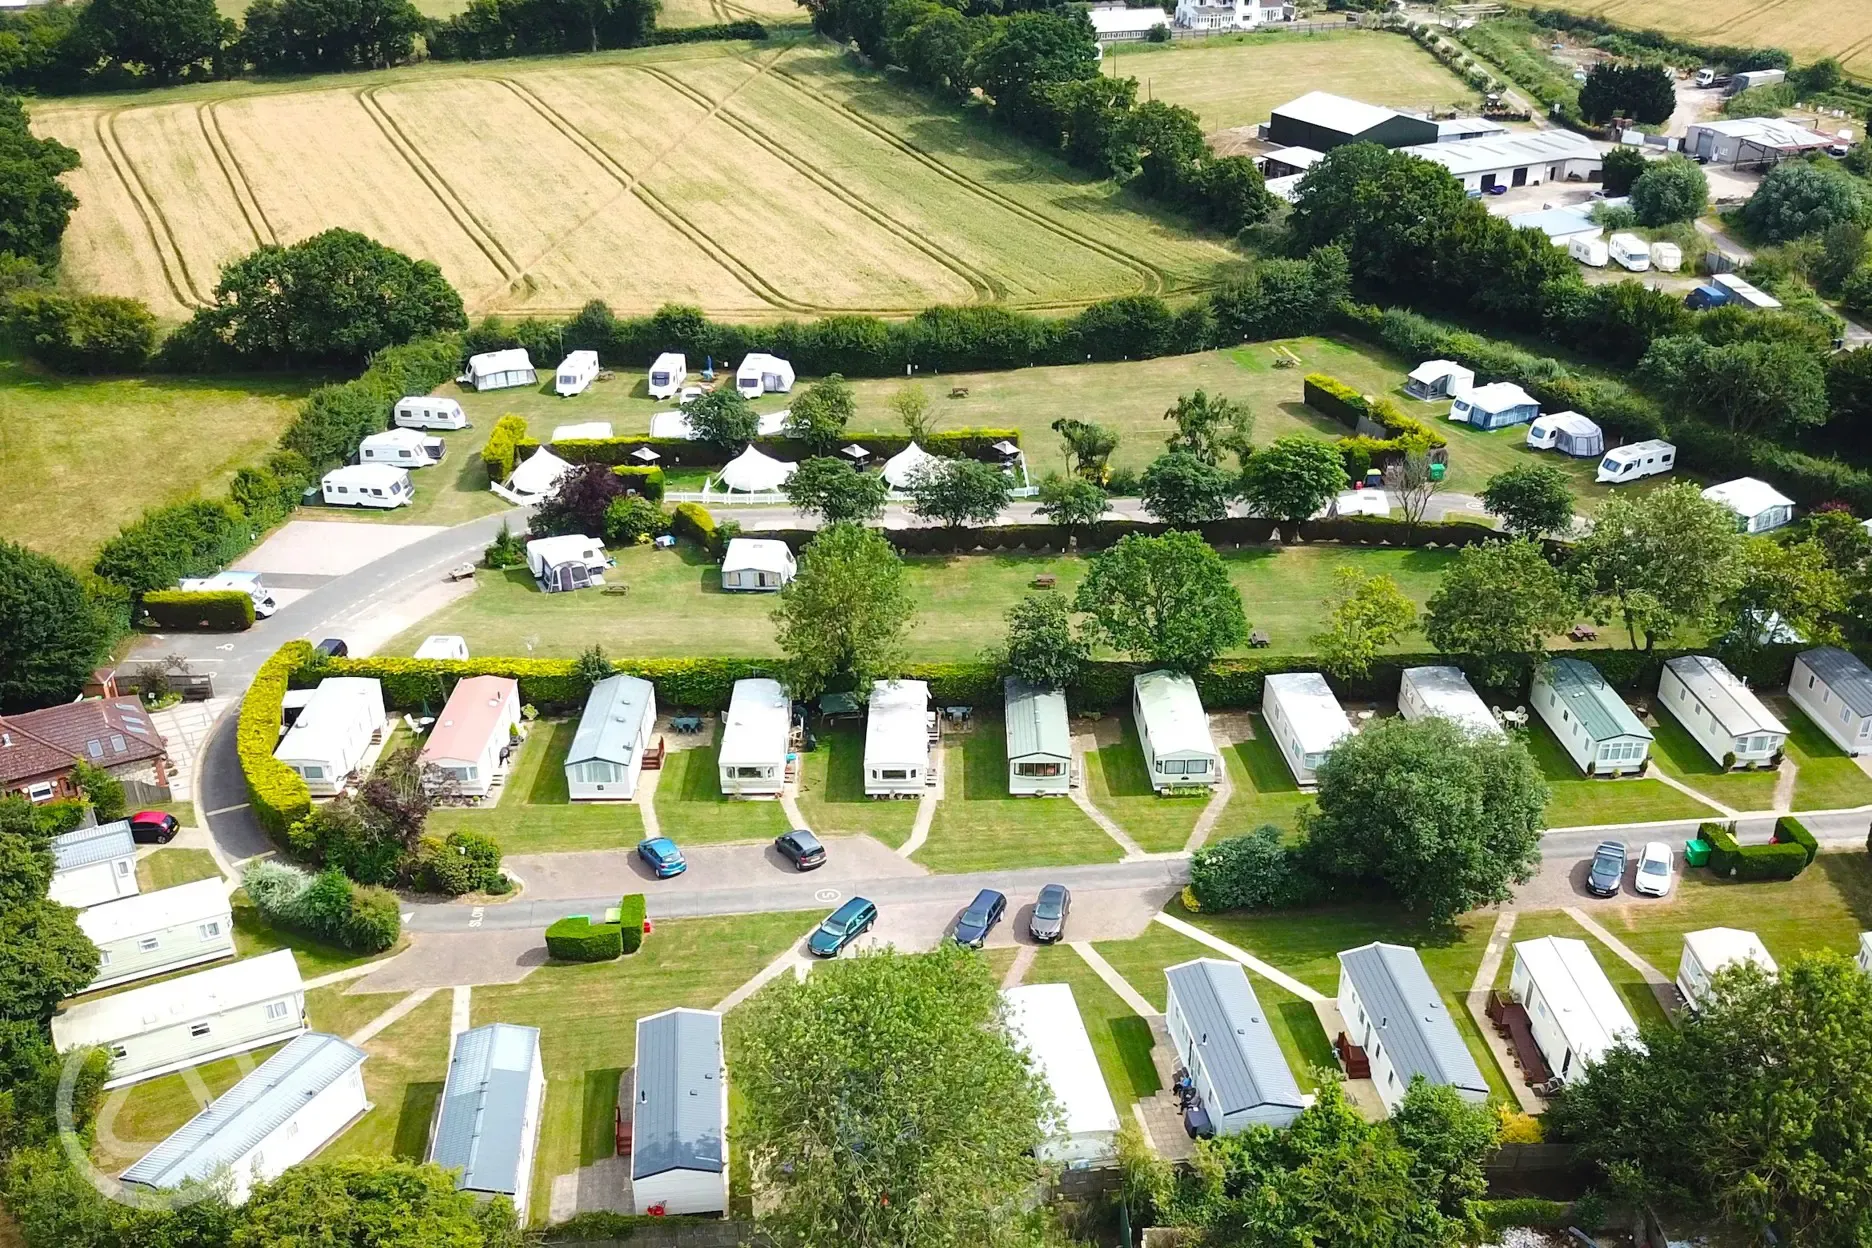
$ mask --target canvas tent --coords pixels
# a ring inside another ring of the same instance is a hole
[[[1061,1113],[1057,1132],[1039,1145],[1035,1155],[1042,1162],[1081,1167],[1114,1159],[1120,1121],[1069,983],[1043,983],[1004,988],[1001,994],[1008,1007],[1007,1018],[1010,1040],[1030,1055],[1034,1068],[1050,1089]]]
[[[723,722],[719,754],[721,793],[732,796],[764,796],[779,794],[785,785],[791,726],[791,701],[779,682],[761,677],[736,680]]]
[[[796,464],[771,458],[750,445],[738,456],[722,468],[716,479],[728,491],[753,493],[778,490],[797,468]]]
[[[923,450],[918,444],[912,442],[902,450],[889,458],[882,469],[882,473],[888,486],[895,490],[905,490],[924,467],[939,464],[940,459]]]
[[[504,487],[518,504],[527,505],[541,501],[553,493],[562,477],[571,470],[571,465],[544,447],[540,447],[525,461],[516,466]]]
[[[1489,1088],[1415,949],[1397,944],[1374,942],[1338,954],[1341,970],[1337,1000],[1351,1043],[1363,1049],[1370,1063],[1373,1081],[1388,1110],[1396,1111],[1414,1077],[1421,1075],[1432,1085],[1451,1086],[1463,1100],[1480,1105],[1488,1099]]]
[[[727,1211],[729,1181],[727,1144],[728,1098],[720,1013],[690,1008],[675,1008],[637,1020],[635,1087],[632,1112],[630,1173],[634,1211],[640,1215],[720,1214]]]
[[[136,846],[126,819],[60,834],[52,842],[54,869],[48,892],[48,900],[80,909],[134,895],[140,890],[135,871]]]
[[[1519,386],[1508,382],[1496,382],[1464,392],[1456,397],[1449,415],[1449,420],[1466,422],[1477,428],[1489,430],[1532,421],[1539,415],[1539,403]]]
[[[1217,784],[1221,770],[1221,759],[1210,733],[1208,719],[1192,679],[1184,674],[1161,669],[1134,676],[1132,710],[1153,790]]]
[[[1289,1125],[1311,1100],[1300,1092],[1263,1008],[1239,963],[1203,957],[1166,968],[1165,1024],[1177,1056],[1188,1071],[1217,1134],[1228,1135],[1258,1125],[1280,1128]]]
[[[650,681],[618,673],[593,684],[563,766],[570,800],[633,800],[653,733],[656,714],[655,690]]]
[[[79,912],[77,925],[100,951],[98,976],[85,988],[89,992],[234,955],[231,907],[225,883],[218,876],[107,902]]]
[[[1572,457],[1589,458],[1602,454],[1604,447],[1603,433],[1599,425],[1578,412],[1567,411],[1540,416],[1531,423],[1525,444],[1534,449],[1554,449]]]
[[[562,592],[603,583],[603,573],[609,562],[599,541],[581,534],[563,534],[528,541],[526,549],[528,568],[544,593]]]
[[[479,354],[470,357],[465,371],[460,380],[474,388],[477,392],[537,384],[537,374],[525,348],[511,348],[503,350]]]
[[[373,678],[333,677],[322,680],[274,750],[274,756],[300,776],[313,796],[331,796],[343,791],[348,776],[361,768],[373,744],[381,741],[386,715],[380,682]]]
[[[1317,771],[1334,745],[1354,731],[1351,724],[1323,676],[1318,672],[1274,673],[1265,678],[1262,711],[1268,728],[1297,783],[1303,787],[1314,785]]]
[[[457,1173],[456,1187],[480,1197],[509,1196],[521,1224],[525,1224],[545,1089],[538,1028],[497,1022],[461,1032],[455,1037],[447,1075],[436,1110],[428,1161]]]
[[[744,357],[736,373],[736,386],[740,393],[750,398],[765,393],[784,393],[790,391],[795,381],[794,369],[788,361],[768,353],[751,353]]]
[[[555,374],[555,393],[561,397],[572,397],[584,392],[598,376],[600,364],[597,352],[590,350],[578,350],[570,353],[559,365]]]
[[[928,684],[914,680],[874,681],[866,717],[865,790],[867,796],[920,795],[926,788],[930,763],[931,721]]]
[[[1639,1030],[1618,993],[1582,939],[1550,936],[1515,943],[1510,992],[1525,1008],[1535,1043],[1553,1075],[1569,1082],[1621,1043],[1636,1043]]]
[[[775,539],[734,538],[728,543],[721,569],[721,585],[724,590],[778,591],[794,578],[797,568],[795,557],[786,542]]]
[[[1059,690],[1031,685],[1011,675],[1004,678],[1004,721],[1009,792],[1014,795],[1062,796],[1069,793],[1072,776],[1072,750],[1065,695]]]

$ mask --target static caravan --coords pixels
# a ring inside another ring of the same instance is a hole
[[[929,784],[930,750],[934,730],[927,683],[909,680],[888,681],[874,681],[866,717],[865,792],[867,796],[920,796]]]
[[[1855,657],[1838,647],[1824,646],[1797,654],[1789,683],[1789,696],[1823,732],[1845,751],[1855,757],[1872,749],[1872,669]]]
[[[1337,954],[1341,966],[1337,1002],[1351,1043],[1363,1049],[1370,1063],[1372,1078],[1388,1110],[1396,1111],[1414,1078],[1420,1075],[1433,1085],[1452,1086],[1462,1099],[1478,1105],[1488,1100],[1489,1088],[1414,948],[1381,942],[1375,942]]]
[[[635,1212],[640,1215],[724,1214],[727,1208],[730,1183],[727,1146],[728,1096],[720,1013],[690,1008],[675,1008],[637,1020],[631,1132],[631,1189]]]
[[[1210,732],[1208,720],[1192,678],[1184,674],[1159,669],[1134,677],[1132,711],[1153,790],[1158,791],[1195,786],[1212,786],[1218,783],[1223,764]]]
[[[613,438],[613,424],[608,421],[588,421],[555,426],[550,439],[551,443],[586,440],[607,440]]]
[[[525,547],[528,567],[542,591],[547,593],[564,592],[603,583],[603,573],[609,562],[600,541],[580,534],[567,534],[530,540]]]
[[[1438,359],[1422,363],[1408,375],[1404,387],[1407,394],[1421,400],[1453,398],[1473,388],[1475,380],[1474,371],[1451,361]]]
[[[1596,237],[1575,237],[1567,243],[1569,257],[1579,263],[1596,268],[1605,268],[1609,262],[1610,256],[1608,245],[1603,239]]]
[[[1683,656],[1666,661],[1660,679],[1658,699],[1714,760],[1726,768],[1777,765],[1787,737],[1787,727],[1769,711],[1756,694],[1717,659],[1709,656]]]
[[[1746,963],[1753,963],[1770,976],[1778,973],[1777,964],[1754,932],[1735,928],[1719,927],[1685,933],[1675,985],[1687,1004],[1693,1008],[1700,1007],[1709,990],[1711,979],[1721,970]]]
[[[508,496],[519,505],[528,505],[542,501],[554,494],[560,481],[572,468],[571,464],[555,455],[545,447],[540,447],[525,461],[517,465],[505,485]]]
[[[647,386],[649,397],[660,400],[671,398],[679,393],[688,375],[685,355],[681,353],[666,352],[659,355],[650,366],[647,377]]]
[[[618,673],[597,682],[591,689],[563,767],[570,800],[633,800],[653,733],[656,714],[655,690],[650,681]]]
[[[525,348],[511,348],[503,350],[474,355],[468,360],[467,369],[458,380],[478,391],[537,385],[537,373]]]
[[[348,777],[362,767],[373,745],[383,740],[386,712],[380,684],[375,678],[335,677],[322,680],[275,749],[274,756],[297,773],[314,796],[332,796],[344,791]]]
[[[1593,665],[1580,659],[1554,658],[1537,669],[1530,687],[1530,702],[1574,763],[1587,775],[1616,777],[1643,773],[1653,736]]]
[[[1525,444],[1532,449],[1554,449],[1572,457],[1589,458],[1600,456],[1604,450],[1604,435],[1599,425],[1578,412],[1567,411],[1540,416],[1530,425]]]
[[[79,910],[134,895],[139,891],[135,868],[136,847],[126,819],[76,830],[56,836],[51,844],[55,863],[48,894],[50,900]]]
[[[1508,382],[1496,382],[1469,391],[1456,397],[1448,418],[1453,421],[1460,421],[1485,430],[1501,428],[1533,421],[1539,414],[1539,403],[1519,386]]]
[[[795,382],[794,369],[788,361],[767,353],[750,353],[744,358],[736,372],[736,388],[745,397],[753,398],[765,393],[789,393]]]
[[[1265,679],[1262,710],[1265,722],[1298,785],[1309,787],[1316,783],[1316,771],[1333,747],[1343,738],[1352,734],[1353,728],[1322,674],[1315,672],[1272,674]]]
[[[414,655],[418,659],[428,659],[466,661],[470,656],[469,649],[464,637],[457,635],[429,635],[423,642]]]
[[[452,398],[432,396],[405,396],[396,403],[393,410],[393,423],[399,427],[416,429],[453,430],[468,428],[470,423],[464,410],[458,401]]]
[[[1621,232],[1612,234],[1607,241],[1611,258],[1622,267],[1632,272],[1643,272],[1651,269],[1651,255],[1649,245],[1636,235]]]
[[[121,899],[86,909],[78,915],[78,926],[100,951],[99,973],[84,991],[93,991],[235,955],[228,885],[217,876]]]
[[[370,1109],[361,1072],[367,1053],[337,1036],[309,1031],[293,1039],[122,1174],[124,1184],[160,1191],[174,1190],[190,1183],[209,1184],[225,1173],[229,1179],[228,1197],[230,1204],[243,1205],[254,1183],[276,1178],[287,1169],[311,1157]]]
[[[786,542],[774,539],[732,538],[728,544],[720,572],[722,589],[731,591],[777,592],[794,578],[797,568],[795,556]]]
[[[1178,1059],[1187,1070],[1218,1135],[1232,1134],[1251,1126],[1288,1127],[1311,1100],[1300,1091],[1260,1003],[1240,964],[1205,957],[1166,968],[1165,1023]]]
[[[1713,486],[1702,491],[1702,497],[1721,504],[1736,515],[1738,529],[1749,534],[1760,534],[1791,523],[1796,503],[1765,482],[1755,478],[1740,478]]]
[[[456,1188],[486,1199],[505,1196],[511,1200],[520,1223],[525,1226],[546,1082],[540,1055],[539,1028],[496,1022],[462,1032],[455,1037],[444,1086],[435,1112],[427,1161],[456,1172]]]
[[[1045,982],[1003,989],[1002,996],[1007,1005],[1008,1034],[1015,1046],[1027,1053],[1035,1069],[1048,1086],[1062,1114],[1057,1133],[1040,1144],[1035,1154],[1040,1161],[1077,1169],[1114,1161],[1120,1120],[1069,984]]]
[[[84,1046],[104,1047],[111,1056],[111,1077],[104,1086],[111,1089],[289,1039],[305,1031],[304,988],[292,951],[284,949],[188,975],[70,1005],[52,1019],[53,1040],[61,1052]]]
[[[322,500],[330,505],[391,509],[410,504],[413,500],[413,484],[407,469],[385,464],[372,463],[341,467],[325,474],[321,481]]]
[[[1648,440],[1615,448],[1607,452],[1598,467],[1595,480],[1600,483],[1623,483],[1669,472],[1673,469],[1676,450],[1673,444],[1660,440]]]
[[[1398,698],[1399,711],[1406,720],[1418,720],[1433,716],[1445,718],[1479,737],[1499,737],[1504,734],[1494,715],[1475,691],[1460,668],[1452,666],[1423,666],[1406,669],[1402,674]]]
[[[507,758],[521,717],[517,681],[512,678],[483,675],[466,678],[456,685],[420,753],[419,765],[438,768],[438,775],[458,793],[465,796],[485,796],[504,778]]]
[[[401,427],[366,436],[359,445],[359,459],[361,464],[383,464],[410,469],[419,469],[435,465],[442,459],[445,452],[445,442],[439,438],[426,436],[414,429]]]
[[[600,371],[600,364],[597,352],[589,350],[578,350],[570,353],[559,365],[555,374],[555,393],[561,397],[571,397],[583,393],[597,378]]]
[[[1637,1043],[1638,1029],[1621,998],[1583,940],[1550,936],[1516,943],[1509,991],[1526,1009],[1533,1038],[1551,1073],[1563,1081],[1570,1081],[1618,1045]]]
[[[1008,768],[1008,792],[1013,795],[1068,796],[1072,778],[1072,751],[1066,699],[1062,691],[1031,685],[1011,675],[1004,678],[1004,699],[1005,751]]]
[[[768,678],[737,679],[723,723],[719,754],[720,792],[730,796],[772,796],[780,794],[785,785],[791,728],[791,701],[781,684]]]
[[[1682,267],[1683,259],[1681,249],[1675,244],[1667,242],[1655,242],[1650,245],[1650,261],[1654,269],[1665,272],[1676,272]]]

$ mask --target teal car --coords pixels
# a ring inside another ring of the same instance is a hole
[[[855,897],[846,901],[815,929],[808,941],[808,950],[814,956],[826,958],[836,957],[846,946],[875,924],[877,911],[873,903],[861,897]]]

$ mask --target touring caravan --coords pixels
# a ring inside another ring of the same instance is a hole
[[[414,429],[455,430],[470,427],[467,416],[457,399],[431,396],[407,396],[400,399],[394,407],[393,419],[395,426]]]
[[[754,398],[766,393],[789,393],[795,381],[795,371],[788,361],[767,353],[750,353],[743,360],[736,374],[736,387],[744,397]]]
[[[600,370],[599,355],[590,349],[571,352],[559,365],[555,377],[555,393],[561,397],[571,397],[583,393],[597,377]]]
[[[1611,449],[1606,453],[1597,470],[1596,481],[1600,483],[1622,483],[1669,472],[1673,468],[1676,449],[1672,444],[1659,440],[1649,440]]]
[[[537,381],[536,371],[526,350],[518,347],[470,356],[466,371],[457,379],[478,391],[535,385]]]
[[[648,397],[655,399],[667,399],[677,395],[688,375],[685,355],[674,352],[666,352],[659,355],[650,367],[647,378]]]
[[[386,464],[403,468],[418,469],[434,465],[442,459],[445,449],[445,442],[441,438],[427,437],[411,428],[398,428],[366,436],[360,443],[359,458],[361,464]]]
[[[545,593],[559,592],[603,584],[603,572],[609,563],[599,540],[580,535],[561,535],[530,540],[527,544],[528,568]]]
[[[1651,265],[1650,246],[1642,239],[1630,233],[1615,233],[1608,240],[1609,251],[1612,259],[1625,269],[1635,272],[1649,271]]]
[[[229,570],[205,578],[185,578],[178,582],[178,589],[187,592],[239,592],[248,594],[254,602],[255,615],[260,618],[270,617],[279,607],[270,590],[263,585],[259,573]]]
[[[1650,261],[1654,269],[1665,272],[1677,272],[1682,266],[1683,261],[1681,249],[1675,244],[1666,242],[1655,242],[1650,245]]]
[[[1609,261],[1609,249],[1604,239],[1579,237],[1570,241],[1568,245],[1568,255],[1575,261],[1590,267],[1605,268]]]
[[[331,505],[392,509],[410,504],[413,500],[413,486],[407,469],[385,464],[361,464],[334,469],[322,478],[321,489],[324,502]]]
[[[1531,424],[1525,443],[1531,449],[1554,449],[1576,458],[1590,458],[1600,455],[1604,448],[1603,433],[1597,424],[1578,412],[1567,411],[1540,416]]]

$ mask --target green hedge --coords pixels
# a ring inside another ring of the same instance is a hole
[[[552,442],[552,452],[569,462],[627,466],[635,463],[631,454],[642,447],[655,450],[663,462],[676,467],[717,467],[731,459],[721,448],[690,439],[622,436],[605,439],[574,439]],[[934,432],[923,447],[933,455],[999,461],[1000,455],[991,448],[1001,440],[1020,444],[1021,436],[1017,429],[977,427]],[[906,434],[848,434],[845,443],[863,446],[876,457],[888,457],[901,451],[911,442]],[[813,453],[804,442],[786,437],[755,438],[753,445],[763,453],[782,460],[799,461]],[[522,436],[517,443],[516,458],[523,460],[542,444],[538,439]]]
[[[569,916],[555,921],[546,929],[545,940],[549,955],[556,960],[571,962],[599,962],[617,959],[623,953],[620,924],[607,922],[594,923],[588,916]]]
[[[172,589],[181,578],[211,575],[224,567],[252,544],[255,534],[247,515],[233,502],[196,499],[151,509],[106,542],[92,567],[98,576],[138,593]]]
[[[1446,447],[1448,438],[1423,422],[1404,413],[1388,398],[1369,398],[1350,386],[1325,373],[1310,373],[1303,378],[1303,402],[1356,432],[1363,421],[1368,421],[1380,428],[1388,435],[1386,439],[1369,438],[1395,452],[1402,452],[1409,441],[1419,441],[1431,448]]]
[[[693,541],[708,551],[719,553],[719,527],[710,512],[699,503],[685,502],[675,506],[671,515],[670,530],[675,536]]]
[[[141,619],[156,627],[168,630],[243,631],[252,627],[255,619],[254,604],[251,595],[240,591],[201,591],[156,590],[143,593],[139,603]]]
[[[294,676],[308,667],[315,655],[310,641],[297,640],[286,643],[258,669],[241,703],[237,725],[237,751],[251,806],[262,825],[282,844],[288,828],[310,813],[310,795],[303,779],[272,754],[278,742],[284,697]]]
[[[511,477],[515,464],[523,459],[517,446],[526,435],[527,423],[524,417],[510,414],[501,416],[496,422],[480,454],[490,482],[504,483]],[[538,444],[534,442],[531,446],[536,450]]]
[[[634,893],[623,895],[620,899],[618,925],[620,929],[621,950],[624,955],[633,954],[640,949],[644,938],[644,927],[647,915],[645,894]]]
[[[571,711],[584,707],[590,685],[577,671],[575,660],[493,656],[458,660],[424,660],[393,656],[353,657],[312,662],[310,654],[292,679],[295,687],[310,687],[325,676],[360,676],[380,680],[386,705],[399,710],[439,709],[457,682],[474,675],[510,676],[519,682],[522,701],[544,708]],[[616,671],[653,681],[661,705],[708,710],[726,709],[735,680],[778,676],[779,663],[774,660],[700,658],[696,659],[626,659],[615,661]]]
[[[1709,821],[1700,826],[1698,835],[1712,846],[1707,866],[1714,875],[1723,878],[1733,878],[1739,881],[1791,880],[1803,872],[1811,860],[1807,846],[1793,839],[1762,845],[1739,845],[1733,834],[1733,825]],[[1777,838],[1783,833],[1778,820],[1776,831]]]
[[[664,497],[666,490],[666,477],[664,469],[657,465],[628,464],[613,468],[614,474],[624,481],[626,488],[653,502],[660,502]]]
[[[1557,1230],[1563,1230],[1570,1225],[1573,1215],[1572,1206],[1566,1202],[1524,1197],[1477,1201],[1474,1207],[1486,1230],[1495,1231],[1518,1227]]]
[[[316,472],[344,462],[364,436],[388,428],[394,403],[406,395],[424,395],[455,376],[461,368],[463,336],[458,333],[442,333],[379,351],[356,380],[317,388],[306,400],[279,441],[283,448],[301,453]]]
[[[1811,832],[1797,819],[1792,816],[1780,816],[1776,822],[1773,835],[1775,843],[1799,845],[1805,853],[1805,865],[1811,865],[1819,850],[1819,844]]]

